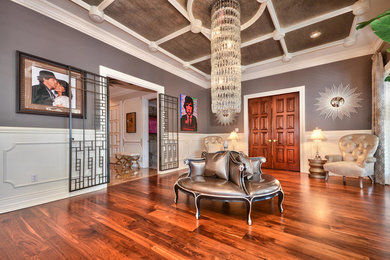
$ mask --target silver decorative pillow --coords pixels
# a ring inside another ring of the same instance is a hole
[[[222,179],[229,180],[229,156],[228,152],[223,152],[221,153],[206,153],[204,154],[205,162],[205,169],[204,176],[208,177],[217,176],[217,177]]]

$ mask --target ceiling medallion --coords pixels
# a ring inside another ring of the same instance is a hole
[[[237,115],[236,113],[227,113],[219,112],[215,114],[216,120],[219,125],[223,125],[223,126],[232,124],[236,119]]]
[[[230,119],[233,114],[241,112],[241,58],[240,47],[241,43],[240,32],[240,6],[238,0],[215,0],[212,5],[211,12],[211,88],[212,112],[217,114],[217,118],[221,118],[221,113],[224,120]]]
[[[357,108],[362,106],[358,103],[363,99],[359,97],[361,94],[356,88],[352,88],[348,85],[344,87],[341,83],[338,88],[334,85],[331,89],[326,88],[324,93],[320,93],[320,98],[316,98],[318,102],[315,105],[317,106],[317,110],[320,111],[320,115],[325,115],[325,119],[329,118],[336,119],[337,117],[342,120],[344,116],[349,117],[351,113],[357,113],[356,107]]]

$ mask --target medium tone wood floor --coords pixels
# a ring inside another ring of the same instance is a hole
[[[284,213],[280,214],[277,208],[277,199],[266,201],[256,202],[252,214],[253,226],[248,226],[245,219],[246,213],[244,204],[240,202],[226,203],[219,201],[201,200],[201,220],[195,220],[194,199],[180,192],[177,206],[173,202],[174,197],[173,186],[178,173],[161,176],[153,176],[107,187],[107,191],[100,191],[0,215],[0,259],[136,259],[140,258],[155,259],[300,259],[390,259],[390,187],[378,185],[371,186],[368,180],[364,181],[365,187],[361,190],[357,179],[347,179],[347,185],[343,186],[341,177],[330,177],[328,185],[324,180],[311,179],[305,174],[265,170],[279,179],[285,192]]]

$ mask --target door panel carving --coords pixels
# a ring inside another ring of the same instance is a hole
[[[249,114],[249,126],[250,132],[249,137],[249,156],[263,156],[267,158],[267,162],[262,166],[265,168],[300,171],[299,151],[300,147],[299,135],[300,131],[299,126],[299,93],[286,94],[268,97],[264,97],[248,100]],[[260,126],[257,124],[254,122],[260,122]]]

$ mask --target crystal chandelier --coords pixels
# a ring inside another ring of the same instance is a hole
[[[221,113],[225,116],[235,113],[241,112],[241,59],[240,46],[241,42],[240,33],[240,6],[238,0],[215,0],[212,5],[211,12],[211,87],[212,113]]]

